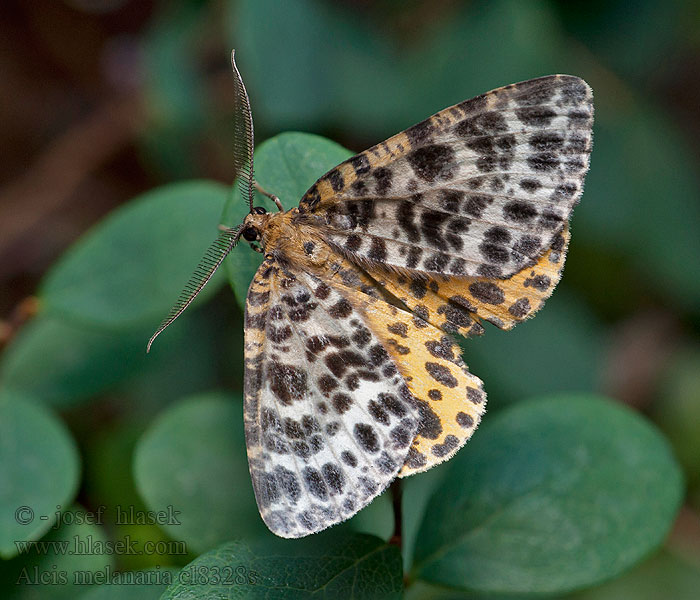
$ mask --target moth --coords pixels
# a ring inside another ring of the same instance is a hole
[[[148,344],[185,310],[241,238],[265,255],[247,293],[245,315],[244,420],[250,473],[260,514],[271,531],[288,539],[306,536],[352,517],[396,479],[422,472],[454,456],[474,432],[484,412],[486,398],[481,380],[469,372],[454,337],[483,335],[485,321],[506,330],[535,314],[560,280],[569,238],[569,218],[581,195],[592,145],[593,102],[591,88],[578,76],[552,75],[501,87],[448,108],[339,164],[315,182],[294,209],[284,211],[276,196],[277,213],[253,204],[253,124],[248,96],[232,55],[237,100],[235,165],[240,188],[251,210],[241,225],[221,232],[178,301]]]

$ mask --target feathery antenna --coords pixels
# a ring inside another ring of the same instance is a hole
[[[252,115],[248,95],[235,62],[235,50],[232,50],[231,59],[236,97],[236,109],[234,115],[234,169],[242,196],[247,199],[251,213],[253,208],[254,187],[253,176],[253,160],[254,138]]]
[[[209,248],[197,267],[181,294],[179,299],[148,342],[146,351],[149,352],[152,345],[157,336],[161,333],[184,312],[209,281],[231,250],[235,247],[239,240],[243,225],[222,231],[217,238]]]
[[[253,154],[254,144],[252,115],[248,95],[235,62],[235,49],[231,55],[236,97],[236,105],[234,113],[234,171],[241,193],[248,203],[251,213],[253,210],[253,189],[254,185],[253,168]],[[209,281],[229,253],[239,241],[243,227],[242,223],[236,227],[223,230],[207,251],[188,282],[176,303],[150,339],[147,345],[147,352],[149,352],[154,340],[186,310]]]

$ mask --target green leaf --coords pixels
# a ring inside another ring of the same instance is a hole
[[[101,585],[90,589],[79,597],[79,600],[157,600],[177,576],[178,570],[174,568],[154,568],[135,571],[123,571],[115,575],[113,580],[106,585]]]
[[[0,561],[0,588],[6,593],[3,597],[9,600],[73,600],[90,586],[108,581],[114,573],[114,553],[108,551],[107,538],[102,527],[95,524],[65,522],[40,541],[35,543],[22,555],[6,562]],[[81,506],[73,506],[62,515],[64,520],[87,512]]]
[[[190,551],[205,551],[231,538],[243,536],[254,536],[266,531],[257,511],[249,474],[243,437],[243,421],[241,404],[219,394],[210,394],[189,398],[177,404],[161,415],[140,440],[134,455],[134,473],[137,487],[147,506],[154,511],[165,511],[170,507],[177,512],[174,522],[164,525],[165,531],[175,539],[185,541]]]
[[[303,195],[319,177],[352,155],[352,152],[333,142],[319,136],[309,134],[289,132],[281,134],[266,141],[257,148],[254,157],[255,176],[257,181],[267,192],[278,196],[286,210],[297,206]],[[239,304],[243,307],[248,288],[255,272],[262,260],[262,255],[250,250],[245,242],[241,242],[241,248],[236,248],[226,261],[227,274]],[[226,207],[222,221],[229,226],[235,226],[241,223],[250,210],[239,194],[233,194]],[[256,204],[267,206],[269,210],[276,210],[268,199],[256,192]]]
[[[172,397],[211,387],[211,381],[215,379],[216,353],[212,340],[216,340],[221,328],[219,323],[212,320],[215,316],[196,311],[185,313],[167,333],[161,343],[155,345],[149,355],[145,353],[146,342],[156,323],[114,332],[103,331],[57,318],[44,315],[36,318],[25,326],[0,358],[0,384],[5,391],[26,395],[58,408],[66,408],[94,398],[128,379],[125,394],[141,395],[138,406],[143,409],[163,401],[170,402]]]
[[[573,389],[584,391],[595,390],[601,367],[601,358],[606,340],[603,326],[587,306],[564,289],[557,289],[534,319],[524,322],[512,331],[503,331],[487,324],[487,333],[483,337],[469,339],[462,342],[465,359],[471,371],[482,379],[492,408],[525,396],[566,391]]]
[[[519,404],[486,421],[469,445],[457,456],[444,483],[431,500],[418,536],[412,577],[454,587],[492,593],[559,593],[585,587],[618,575],[642,559],[662,543],[679,508],[683,492],[682,475],[665,439],[646,421],[628,409],[595,396],[557,396]]]
[[[343,538],[320,534],[309,540],[279,540],[274,545],[274,551],[252,548],[242,542],[231,542],[202,556],[183,569],[179,576],[181,582],[170,587],[160,599],[169,600],[192,598],[215,600],[224,597],[259,599],[275,598],[286,599],[323,598],[383,599],[402,598],[402,578],[401,557],[398,549],[373,536],[358,534]],[[219,573],[224,582],[213,582],[213,573]]]
[[[0,364],[0,381],[4,389],[12,392],[25,394],[54,406],[65,407],[74,405],[101,392],[140,368],[144,368],[146,361],[145,344],[148,335],[145,330],[117,335],[92,329],[83,325],[70,324],[61,319],[42,316],[27,324],[2,357]]]
[[[7,559],[17,555],[16,541],[37,540],[54,524],[57,508],[70,503],[76,493],[80,468],[77,449],[66,427],[44,407],[25,400],[18,396],[4,392],[0,398],[0,516],[0,557]]]
[[[502,594],[483,594],[471,592],[430,584],[424,581],[419,580],[414,582],[407,588],[404,596],[404,600],[532,600],[532,596],[524,595]]]
[[[217,234],[217,227],[228,189],[220,184],[204,181],[192,181],[162,187],[141,196],[115,211],[76,243],[50,271],[41,287],[40,296],[47,312],[63,315],[77,322],[102,327],[119,328],[152,320],[154,329],[175,302],[197,263]],[[200,296],[205,298],[215,291],[218,285],[216,281],[210,283]]]
[[[91,500],[92,506],[105,506],[104,521],[114,539],[132,539],[139,549],[149,546],[153,551],[138,553],[121,553],[119,557],[119,568],[129,572],[158,567],[166,563],[174,562],[181,565],[183,559],[182,552],[186,550],[178,540],[172,541],[156,523],[144,523],[135,517],[119,518],[133,508],[134,514],[142,514],[148,509],[140,498],[136,489],[133,474],[133,454],[137,442],[143,432],[143,426],[122,422],[106,430],[102,429],[84,445],[84,481],[81,493]],[[164,581],[166,586],[172,581]]]

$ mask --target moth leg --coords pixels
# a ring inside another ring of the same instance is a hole
[[[255,189],[259,192],[272,200],[280,211],[284,210],[280,200],[277,196],[268,192],[261,187],[257,181],[254,182]]]

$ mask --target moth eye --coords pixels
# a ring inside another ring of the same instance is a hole
[[[259,206],[252,208],[252,212],[255,214],[266,214],[266,212],[267,212],[265,208],[260,206]]]
[[[246,241],[251,242],[256,241],[258,236],[257,228],[252,227],[247,227],[242,231],[242,236]]]

